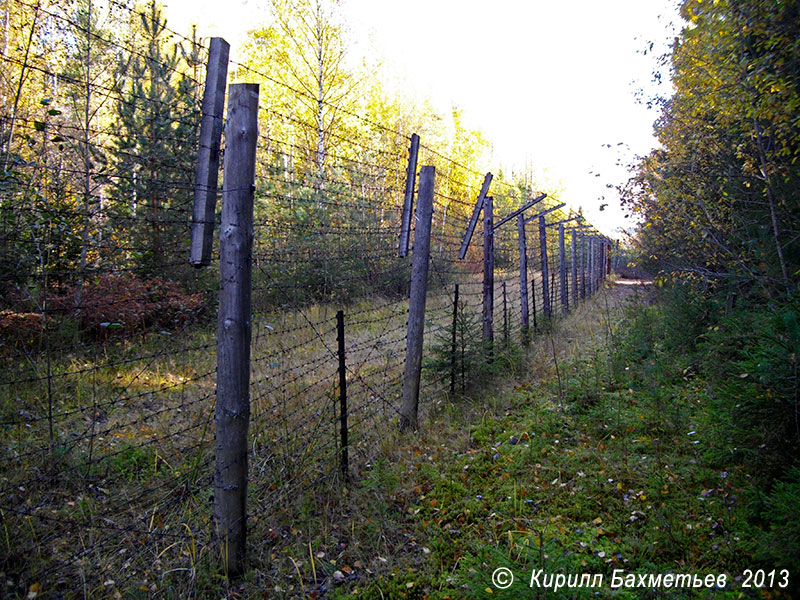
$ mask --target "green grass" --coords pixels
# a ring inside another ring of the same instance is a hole
[[[4,510],[2,522],[8,559],[54,567],[64,581],[97,581],[81,591],[42,581],[67,596],[107,597],[120,590],[124,597],[398,598],[421,599],[583,597],[761,597],[732,582],[722,591],[610,590],[612,571],[640,574],[692,573],[740,575],[747,569],[780,567],[770,545],[793,546],[797,528],[775,526],[791,521],[800,497],[798,477],[762,491],[756,467],[720,446],[714,418],[716,386],[688,354],[665,346],[664,336],[652,328],[664,315],[660,306],[641,306],[640,292],[621,286],[604,290],[535,338],[527,351],[516,350],[462,394],[450,398],[446,380],[423,396],[424,416],[420,432],[400,435],[390,412],[352,422],[353,483],[347,488],[335,474],[335,455],[312,452],[298,432],[306,415],[332,408],[337,390],[306,375],[302,366],[323,356],[326,348],[306,344],[309,322],[324,322],[335,314],[321,307],[260,316],[261,337],[254,336],[254,358],[299,345],[288,364],[255,366],[263,394],[252,405],[248,573],[231,582],[220,571],[207,535],[211,517],[208,480],[213,436],[213,402],[191,402],[209,391],[198,385],[161,394],[156,403],[146,391],[200,373],[213,362],[213,354],[199,352],[129,369],[97,370],[94,379],[74,378],[72,388],[56,390],[59,409],[91,407],[124,387],[145,394],[123,410],[103,414],[98,426],[115,434],[70,451],[52,450],[65,466],[58,481],[41,477],[27,497],[43,500],[59,519],[102,521],[110,515],[121,528],[133,523],[155,533],[150,538],[123,535],[110,543],[102,528],[80,530],[84,558],[66,568],[56,562],[73,550],[50,521],[24,518]],[[391,306],[356,319],[348,343],[357,347],[349,357],[356,407],[370,398],[367,384],[389,390],[384,374],[391,349],[380,338],[406,318]],[[603,588],[555,594],[527,586],[533,569],[569,574],[603,574]],[[47,431],[42,423],[35,431],[19,428],[2,433],[10,453],[41,442]],[[163,483],[168,487],[143,503],[109,510],[108,504]],[[507,591],[495,588],[490,577],[497,567],[510,568],[517,580]],[[190,435],[169,439],[175,414],[195,425]],[[141,354],[142,347],[111,347],[102,360]],[[286,385],[270,388],[270,368],[288,369]],[[15,556],[15,544],[33,541],[40,555]],[[31,458],[23,462],[30,471],[12,475],[25,479],[43,467]],[[23,403],[42,402],[35,390],[19,388]],[[431,302],[431,309],[444,308],[450,300],[445,293]],[[188,345],[211,339],[207,333],[192,332]],[[65,370],[84,363],[76,360],[55,365]],[[7,399],[4,409],[13,414],[19,405]],[[73,417],[85,429],[85,411]],[[289,334],[274,335],[264,324]],[[53,547],[40,543],[55,535]]]

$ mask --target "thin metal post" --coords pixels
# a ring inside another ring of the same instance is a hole
[[[340,411],[340,468],[345,484],[349,483],[348,429],[347,422],[348,413],[347,402],[346,361],[344,318],[344,314],[343,310],[339,310],[336,315],[337,325],[338,358],[339,362],[339,389]]]
[[[508,322],[507,299],[507,285],[505,281],[502,282],[503,302],[503,328],[504,346],[507,347],[508,345],[509,331]]]
[[[456,382],[457,360],[457,341],[458,319],[459,288],[459,284],[455,284],[453,307],[452,334],[451,355],[451,372],[450,391],[454,395]]]
[[[567,314],[569,307],[567,284],[566,259],[565,244],[564,226],[563,223],[559,225],[559,267],[562,314]]]

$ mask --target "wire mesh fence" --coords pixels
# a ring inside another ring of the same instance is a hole
[[[0,342],[0,437],[4,458],[0,468],[1,578],[7,596],[47,588],[54,597],[153,594],[196,576],[196,567],[213,546],[212,514],[217,335],[215,318],[220,290],[218,241],[209,268],[193,269],[188,260],[207,46],[203,40],[169,31],[155,3],[145,10],[114,2],[102,6],[7,0],[5,46],[0,61],[2,180],[0,184]],[[355,112],[270,80],[298,103],[318,100],[318,120],[262,95],[254,197],[249,459],[250,530],[268,539],[321,496],[370,470],[399,423],[406,353],[411,260],[398,255],[410,136]],[[456,258],[484,175],[422,143],[418,163],[436,167],[422,369],[421,422],[439,403],[466,391],[501,353],[516,352],[546,323],[543,279],[555,275],[548,292],[553,315],[561,312],[558,241],[551,228],[546,233],[552,273],[543,272],[538,237],[529,230],[530,333],[523,327],[517,231],[513,226],[497,228],[495,237],[494,344],[490,353],[482,336],[483,255],[476,235],[464,260]],[[601,278],[599,242],[588,250],[582,240],[576,252],[578,278],[566,276],[566,298],[582,297]],[[494,213],[504,217],[531,198],[532,189],[494,180]],[[347,415],[347,472],[342,471],[343,430],[338,310],[343,312]],[[229,63],[237,78],[266,81],[268,76],[245,64]]]

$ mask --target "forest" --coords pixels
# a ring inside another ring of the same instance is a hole
[[[658,104],[657,148],[636,160],[617,192],[636,229],[615,241],[524,171],[506,173],[493,162],[492,143],[454,107],[448,112],[386,83],[392,74],[350,55],[349,30],[336,0],[269,0],[269,19],[251,31],[233,59],[222,57],[228,84],[258,83],[251,232],[245,265],[224,276],[228,163],[233,161],[231,88],[226,114],[211,115],[204,100],[212,61],[210,38],[172,30],[158,0],[1,0],[0,89],[0,590],[8,598],[546,598],[790,598],[799,593],[800,511],[800,293],[800,5],[790,0],[683,0],[681,29],[664,61],[674,87]],[[216,176],[211,264],[189,264],[203,120],[210,117],[225,124]],[[229,365],[222,297],[246,271],[246,363]],[[223,421],[244,419],[241,459],[221,463]],[[219,379],[227,369],[242,374],[244,413],[232,413]],[[222,524],[220,497],[237,491],[237,537]],[[430,231],[425,234],[423,196],[431,203]],[[405,214],[412,224],[408,251],[403,249]],[[557,574],[576,586],[554,590]],[[415,390],[413,419],[407,413],[409,389]],[[415,326],[421,355],[411,359]],[[242,486],[225,478],[241,471]],[[422,288],[421,313],[412,307]]]

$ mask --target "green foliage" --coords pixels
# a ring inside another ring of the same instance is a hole
[[[771,565],[777,568],[793,568],[800,564],[800,522],[797,518],[797,512],[800,505],[800,469],[794,467],[789,473],[785,480],[779,481],[764,502],[762,515],[764,533],[759,542],[756,556],[766,565]],[[795,582],[795,587],[799,587]]]
[[[423,372],[435,380],[455,370],[455,382],[456,390],[463,394],[477,384],[485,383],[488,377],[498,372],[498,365],[505,362],[503,348],[495,344],[495,361],[489,362],[490,350],[482,338],[482,317],[475,307],[459,300],[455,323],[453,323],[452,312],[444,326],[436,331],[433,345],[424,353],[423,364]],[[453,350],[453,329],[455,325],[455,354]]]
[[[794,287],[800,262],[800,244],[788,232],[796,227],[800,206],[798,161],[800,142],[796,120],[800,91],[795,83],[800,47],[796,44],[800,31],[797,4],[789,2],[733,1],[698,2],[686,0],[680,10],[687,23],[673,47],[671,60],[675,93],[666,103],[655,129],[662,146],[640,161],[638,170],[623,194],[626,207],[644,218],[639,238],[646,256],[655,261],[661,269],[711,280],[726,279],[758,284],[762,293],[784,292]]]
[[[141,240],[141,246],[134,244],[120,258],[130,260],[136,265],[162,273],[164,265],[174,261],[186,253],[186,242],[175,245],[175,240],[185,240],[191,209],[191,191],[194,180],[194,169],[201,110],[199,84],[189,73],[196,71],[201,60],[198,43],[192,41],[186,49],[182,43],[172,44],[161,9],[155,0],[150,0],[144,13],[132,13],[127,43],[139,51],[122,57],[118,68],[121,99],[117,104],[118,131],[114,140],[113,159],[115,172],[125,175],[113,179],[115,200],[111,208],[112,221],[115,225],[114,237],[119,240]]]

